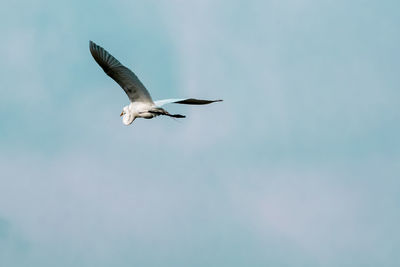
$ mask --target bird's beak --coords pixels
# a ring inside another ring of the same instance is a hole
[[[123,115],[123,112],[121,112],[120,117]]]

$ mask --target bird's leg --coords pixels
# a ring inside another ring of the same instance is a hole
[[[179,114],[171,114],[165,110],[161,108],[157,108],[153,109],[148,111],[148,112],[158,115],[164,115],[175,118],[185,118],[186,116]]]

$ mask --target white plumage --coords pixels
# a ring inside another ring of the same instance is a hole
[[[123,65],[103,48],[90,41],[89,43],[90,51],[95,60],[108,76],[109,76],[119,84],[128,96],[130,104],[124,107],[121,113],[122,121],[125,125],[129,125],[137,118],[143,118],[150,119],[160,115],[164,115],[176,118],[184,118],[184,115],[168,113],[162,106],[171,103],[195,105],[203,105],[221,101],[223,100],[206,100],[190,98],[186,99],[168,99],[153,101],[148,91],[135,74],[129,69]]]

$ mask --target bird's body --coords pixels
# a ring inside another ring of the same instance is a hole
[[[184,115],[176,114],[171,114],[161,107],[164,105],[171,103],[195,105],[202,105],[220,101],[223,100],[205,100],[189,98],[187,99],[166,99],[157,101],[153,101],[148,91],[133,72],[123,65],[103,48],[90,41],[89,45],[91,54],[106,74],[116,81],[124,90],[128,96],[130,104],[124,107],[121,114],[123,123],[127,125],[131,124],[136,118],[141,118],[150,119],[160,115],[170,116],[176,118],[184,118]]]
[[[146,102],[133,102],[128,105],[128,108],[132,114],[133,114],[137,117],[149,119],[155,117],[156,115],[149,112],[149,110],[151,110],[155,108],[155,107],[154,103]]]

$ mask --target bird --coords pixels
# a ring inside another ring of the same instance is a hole
[[[107,75],[111,77],[114,81],[118,83],[128,96],[130,103],[129,105],[124,106],[120,116],[124,125],[129,125],[137,118],[150,119],[162,115],[177,118],[185,118],[186,116],[179,114],[171,114],[162,107],[167,104],[174,103],[178,104],[197,105],[203,105],[222,101],[222,99],[214,100],[209,100],[190,98],[177,98],[154,101],[146,88],[136,75],[130,69],[126,67],[102,47],[91,41],[89,41],[89,49],[94,59]]]

